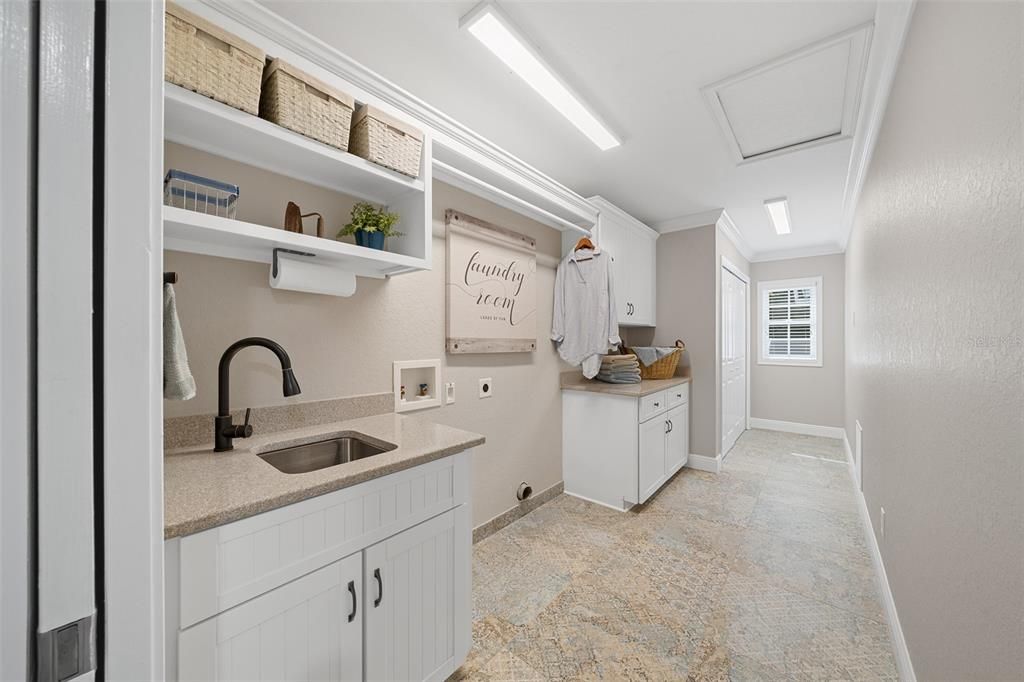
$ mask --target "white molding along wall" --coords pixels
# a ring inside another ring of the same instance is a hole
[[[714,224],[719,228],[734,245],[739,252],[750,262],[754,262],[757,255],[743,236],[725,209],[720,208],[682,216],[654,224],[653,228],[660,234],[664,234],[701,227]]]
[[[345,80],[356,91],[348,93],[362,101],[369,100],[381,107],[411,118],[427,129],[434,143],[449,153],[439,150],[442,162],[481,178],[493,185],[504,185],[498,188],[518,196],[522,192],[533,197],[524,201],[588,229],[597,222],[597,210],[584,198],[425,102],[253,0],[202,0],[188,3],[188,8],[209,19],[211,9],[238,25],[230,28],[246,39],[249,32],[269,38],[303,59],[313,74],[320,70]]]
[[[850,477],[850,482],[854,489],[858,510],[869,552],[871,556],[878,587],[888,623],[897,670],[901,682],[916,682],[916,677],[900,621],[873,525],[863,493],[859,488],[854,467],[852,451],[847,434],[843,428],[842,436]]]
[[[829,438],[840,439],[844,437],[845,431],[842,427],[835,427],[774,420],[750,417],[750,428],[784,432]]]
[[[714,457],[694,454],[691,453],[688,458],[686,467],[697,470],[711,472],[716,474],[720,472],[721,468],[722,456],[718,455]]]
[[[837,253],[845,251],[853,226],[854,211],[857,205],[881,126],[892,85],[909,28],[916,0],[892,0],[878,3],[874,23],[874,45],[871,51],[864,80],[863,93],[870,93],[871,97],[861,96],[861,107],[853,139],[853,148],[845,185],[840,240]]]

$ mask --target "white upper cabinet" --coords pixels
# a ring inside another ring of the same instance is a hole
[[[597,231],[597,243],[600,248],[608,251],[614,259],[613,273],[618,312],[619,324],[625,326],[654,326],[656,322],[655,310],[656,306],[656,241],[659,234],[600,196],[593,196],[588,199],[600,212]]]

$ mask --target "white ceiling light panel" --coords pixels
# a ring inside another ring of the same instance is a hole
[[[492,2],[485,1],[464,16],[459,25],[466,29],[603,151],[621,145],[620,141],[609,129],[582,101],[569,87],[542,59],[539,54]]]
[[[766,200],[764,205],[774,229],[778,235],[791,234],[791,227],[788,206],[788,200],[784,197]]]
[[[873,25],[865,24],[703,88],[704,97],[723,133],[736,163],[749,162],[823,143],[833,142],[851,137],[856,123]]]

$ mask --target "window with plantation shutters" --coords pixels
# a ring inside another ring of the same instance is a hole
[[[760,344],[759,363],[764,364],[821,365],[821,336],[820,331],[821,277],[808,279],[760,282],[758,286],[760,303]]]

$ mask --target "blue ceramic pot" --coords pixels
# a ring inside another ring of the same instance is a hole
[[[379,250],[384,250],[385,235],[380,232],[367,232],[363,230],[357,230],[355,233],[356,244],[362,246]]]

